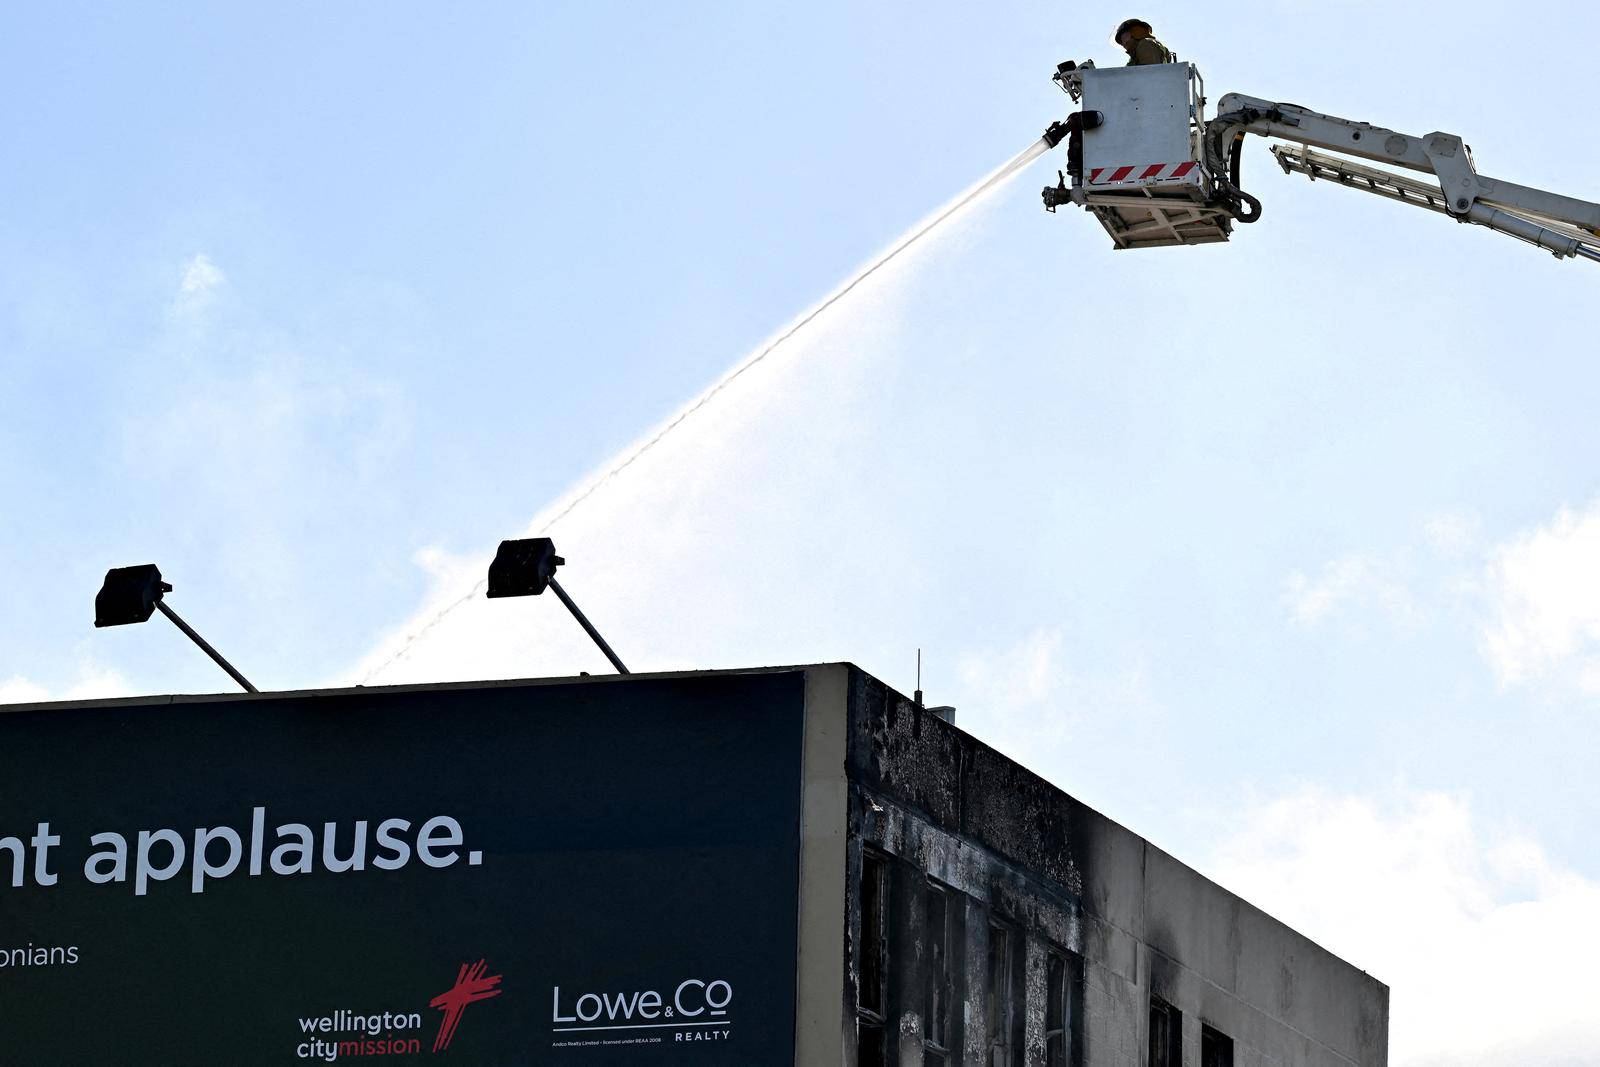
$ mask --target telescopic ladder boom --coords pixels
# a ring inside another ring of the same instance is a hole
[[[1471,151],[1459,136],[1441,132],[1417,136],[1317,112],[1302,106],[1235,94],[1222,97],[1215,116],[1207,120],[1204,84],[1193,64],[1173,63],[1105,69],[1069,61],[1059,66],[1054,80],[1083,108],[1044,132],[1049,146],[1068,141],[1067,163],[1057,184],[1042,191],[1047,210],[1074,203],[1095,216],[1119,249],[1226,242],[1237,224],[1253,223],[1262,215],[1260,202],[1240,187],[1241,146],[1248,134],[1276,139],[1272,152],[1283,169],[1429,210],[1510,236],[1565,258],[1576,257],[1600,262],[1600,204],[1482,175],[1476,169]]]
[[[1470,149],[1459,136],[1438,132],[1419,137],[1319,113],[1301,107],[1231,93],[1220,101],[1217,116],[1207,123],[1205,153],[1217,171],[1237,174],[1236,153],[1245,133],[1292,142],[1272,149],[1284,171],[1298,172],[1429,209],[1523,240],[1562,258],[1576,256],[1600,262],[1600,204],[1481,175],[1476,170]],[[1314,151],[1312,147],[1432,175],[1438,186]]]

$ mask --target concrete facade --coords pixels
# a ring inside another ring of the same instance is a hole
[[[1389,989],[1144,840],[852,666],[810,668],[817,690],[845,688],[846,768],[832,787],[847,797],[846,965],[841,1062],[852,1067],[886,1064],[1134,1067],[1386,1064]],[[838,704],[820,700],[812,711],[833,717]],[[808,782],[827,776],[808,766]],[[836,1062],[800,1057],[798,1064]]]

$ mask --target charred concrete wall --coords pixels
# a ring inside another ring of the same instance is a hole
[[[850,1067],[884,1064],[1004,1067],[1137,1066],[1385,1065],[1387,1057],[1388,988],[971,737],[852,667],[848,681],[845,1063]]]

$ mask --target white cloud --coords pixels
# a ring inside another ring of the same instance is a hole
[[[1422,612],[1415,598],[1406,585],[1391,576],[1391,567],[1368,555],[1348,554],[1328,562],[1317,577],[1311,578],[1299,571],[1292,573],[1288,581],[1285,598],[1292,615],[1300,625],[1312,626],[1325,621],[1342,608],[1375,608],[1390,621],[1404,627],[1413,627],[1421,620]]]
[[[52,699],[48,689],[20,675],[16,675],[0,682],[0,705],[29,703],[46,701]]]
[[[1475,635],[1477,649],[1503,687],[1538,685],[1557,695],[1600,696],[1600,500],[1583,509],[1561,508],[1549,522],[1517,533],[1497,544],[1486,544],[1478,516],[1470,514],[1441,514],[1422,527],[1422,551],[1344,554],[1330,561],[1314,576],[1296,570],[1286,582],[1284,601],[1296,624],[1311,627],[1340,618],[1355,625],[1376,616],[1405,631],[1441,617]]]
[[[129,681],[116,671],[99,666],[87,665],[80,668],[78,678],[57,692],[22,675],[15,675],[0,682],[0,705],[30,703],[58,700],[81,700],[110,698],[133,695],[135,690]]]
[[[1565,507],[1549,523],[1513,537],[1492,551],[1486,573],[1490,613],[1482,629],[1483,650],[1503,685],[1544,682],[1557,687],[1572,686],[1587,694],[1600,694],[1600,505],[1600,501],[1577,513]]]
[[[173,314],[180,316],[190,316],[200,313],[208,307],[217,291],[226,281],[224,273],[203,253],[197,253],[186,263],[172,307]]]
[[[1391,1062],[1398,1065],[1542,1063],[1595,1063],[1600,1040],[1600,983],[1592,963],[1600,954],[1600,885],[1552,862],[1535,841],[1512,831],[1482,826],[1463,795],[1402,790],[1385,797],[1343,796],[1308,790],[1261,804],[1247,813],[1203,868],[1215,880],[1391,986]]]

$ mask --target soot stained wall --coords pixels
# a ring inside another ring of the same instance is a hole
[[[1198,1063],[1203,1024],[1233,1039],[1233,1064],[1384,1065],[1387,1060],[1388,988],[1127,830],[860,671],[852,669],[849,684],[848,745],[850,884],[848,888],[846,1026],[854,1026],[863,923],[859,887],[863,855],[881,856],[889,875],[887,946],[889,955],[886,1063],[923,1064],[927,1029],[928,933],[919,926],[918,896],[930,886],[948,889],[959,906],[958,1021],[950,1064],[992,1064],[990,933],[997,929],[1015,930],[1016,1040],[1000,1055],[1016,1067],[1049,1067],[1043,990],[1051,953],[1069,952],[1076,966],[1071,1064],[1140,1065],[1147,1063],[1150,998],[1156,997],[1179,1010],[1184,1063]]]

